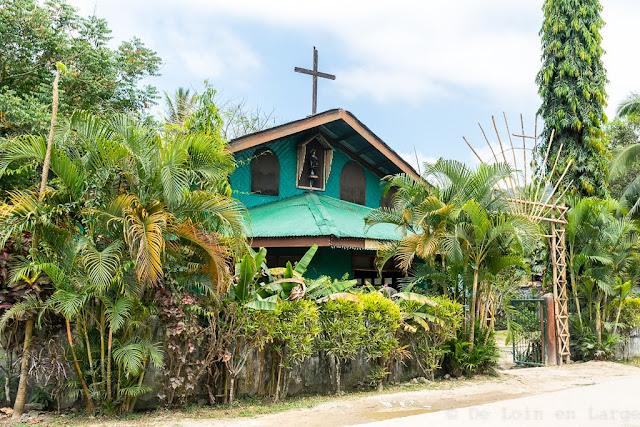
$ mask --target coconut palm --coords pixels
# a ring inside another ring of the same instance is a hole
[[[182,129],[196,109],[196,105],[198,98],[196,94],[191,94],[189,89],[187,89],[180,87],[171,95],[165,91],[164,96],[166,106],[165,109],[165,124],[171,127]]]

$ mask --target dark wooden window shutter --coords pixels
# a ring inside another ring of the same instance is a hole
[[[363,168],[359,164],[354,161],[350,161],[344,165],[340,177],[340,199],[354,203],[364,205],[366,201],[366,180]]]

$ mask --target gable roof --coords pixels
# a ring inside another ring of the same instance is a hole
[[[342,109],[333,109],[298,120],[238,138],[230,141],[229,146],[231,153],[236,153],[282,139],[296,137],[300,140],[307,139],[315,134],[319,134],[335,146],[360,163],[380,176],[384,176],[399,173],[404,173],[415,178],[419,177],[416,170],[351,113]]]
[[[374,209],[312,192],[306,192],[299,195],[254,207],[249,209],[250,228],[249,236],[254,238],[278,238],[327,236],[328,237],[358,239],[367,239],[381,241],[398,240],[402,239],[402,231],[392,224],[377,224],[365,229],[364,217]]]

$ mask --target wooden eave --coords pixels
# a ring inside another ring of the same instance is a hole
[[[356,132],[383,155],[387,158],[404,173],[414,178],[419,179],[419,175],[409,163],[408,163],[367,127],[349,112],[343,109],[335,109],[314,115],[309,117],[245,136],[234,140],[230,142],[229,149],[231,153],[237,153],[273,141],[293,135],[338,120],[342,120],[350,126]],[[364,160],[359,160],[365,163]]]

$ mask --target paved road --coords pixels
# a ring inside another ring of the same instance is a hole
[[[400,418],[361,425],[366,427],[391,426],[444,426],[448,427],[463,426],[516,426],[520,427],[533,426],[640,426],[640,375],[606,381],[599,384],[579,387],[521,398],[462,408]]]

